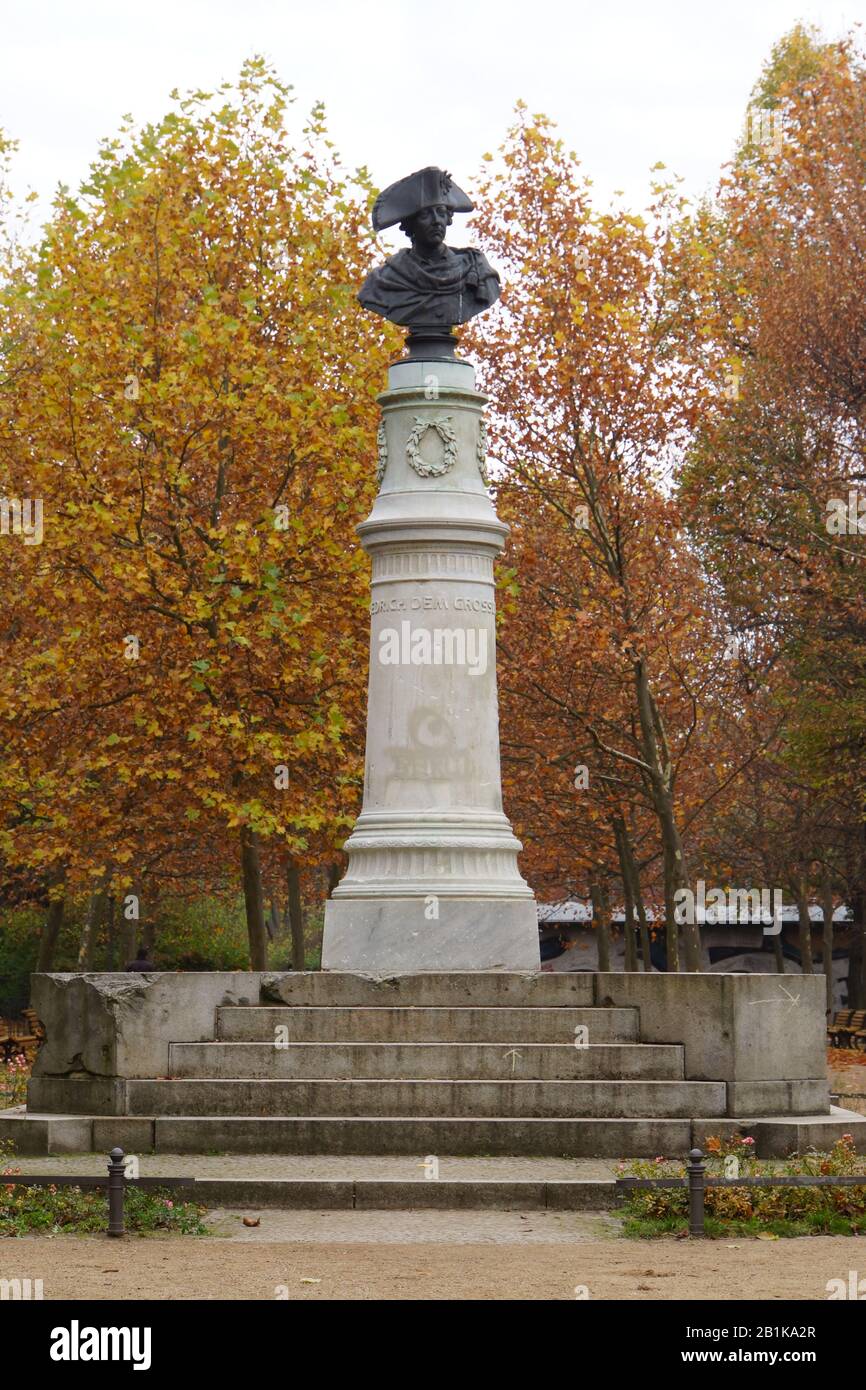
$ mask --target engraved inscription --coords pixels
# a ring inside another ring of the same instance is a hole
[[[372,602],[370,608],[371,617],[384,612],[423,611],[442,611],[449,610],[453,607],[454,611],[495,614],[495,601],[491,599],[483,599],[473,596],[456,596],[453,601],[453,605],[449,599],[441,595],[416,595],[409,599],[393,597],[389,599],[377,599]]]

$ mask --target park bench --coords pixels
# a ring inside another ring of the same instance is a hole
[[[845,1010],[837,1014],[828,1032],[832,1045],[837,1047],[852,1046],[859,1046],[866,1037],[866,1010]]]
[[[831,1024],[828,1025],[827,1033],[828,1039],[832,1046],[837,1047],[841,1046],[840,1037],[841,1030],[849,1025],[854,1010],[848,1009],[837,1012]]]
[[[29,1008],[22,1011],[21,1023],[15,1023],[0,1019],[0,1053],[4,1062],[9,1062],[19,1055],[28,1056],[28,1049],[37,1050],[45,1036],[44,1029],[34,1010]]]

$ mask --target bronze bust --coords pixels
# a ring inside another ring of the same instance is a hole
[[[455,212],[470,212],[474,205],[445,171],[429,166],[391,185],[380,194],[373,208],[372,221],[375,232],[397,224],[411,240],[411,249],[400,250],[368,275],[357,297],[365,308],[409,330],[409,355],[453,355],[455,342],[451,329],[493,305],[500,293],[499,276],[480,251],[470,248],[452,248],[445,245],[445,234]]]

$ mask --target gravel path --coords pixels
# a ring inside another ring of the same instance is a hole
[[[201,1178],[316,1179],[426,1181],[422,1156],[381,1155],[363,1156],[327,1155],[198,1155],[144,1154],[139,1157],[140,1176],[188,1176]],[[616,1161],[588,1159],[513,1157],[438,1157],[440,1179],[565,1180],[606,1180],[616,1176]],[[25,1173],[104,1175],[108,1157],[85,1154],[14,1158],[14,1164]]]
[[[344,1300],[499,1300],[575,1300],[577,1289],[595,1300],[650,1300],[827,1299],[827,1280],[847,1277],[850,1269],[866,1271],[866,1238],[809,1238],[775,1241],[631,1241],[610,1239],[610,1230],[587,1231],[587,1218],[569,1214],[462,1213],[265,1213],[262,1224],[292,1215],[294,1238],[269,1239],[265,1230],[256,1238],[163,1238],[27,1237],[0,1243],[0,1277],[42,1278],[45,1299],[119,1298],[123,1299]],[[355,1223],[346,1238],[347,1217]]]

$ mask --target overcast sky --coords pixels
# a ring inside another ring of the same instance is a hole
[[[866,0],[596,0],[437,0],[138,0],[4,0],[0,46],[0,125],[21,144],[14,180],[48,198],[59,181],[75,187],[86,172],[101,137],[114,135],[125,111],[140,121],[157,118],[168,108],[171,88],[212,87],[236,75],[244,57],[262,52],[296,90],[299,114],[319,98],[326,103],[332,137],[348,165],[366,164],[380,187],[429,162],[448,168],[460,184],[472,180],[483,153],[500,145],[517,99],[555,119],[568,146],[576,150],[603,203],[619,188],[634,206],[644,202],[650,166],[658,160],[685,177],[687,191],[698,194],[714,185],[720,165],[730,156],[753,83],[773,43],[798,20],[819,23],[827,37],[836,37],[866,16]]]

